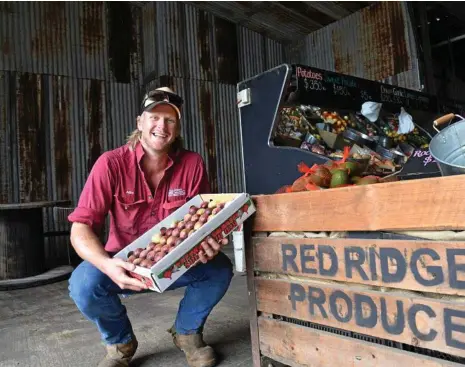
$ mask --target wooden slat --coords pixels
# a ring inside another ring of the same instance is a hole
[[[254,238],[254,268],[259,271],[295,275],[305,277],[403,289],[434,293],[465,296],[465,264],[465,242],[455,242],[392,240],[332,239],[325,238],[303,239],[280,237],[268,237],[266,238]]]
[[[260,343],[261,353],[270,358],[294,367],[326,367],[330,366],[359,367],[396,367],[407,366],[438,367],[459,367],[459,364],[404,351],[325,332],[284,322],[259,317]]]
[[[465,200],[465,175],[404,181],[309,192],[269,195],[253,196],[257,211],[253,231],[365,231],[388,230],[444,230],[465,229],[465,208],[463,204]]]
[[[465,304],[463,300],[455,301],[421,297],[404,292],[385,292],[371,291],[361,287],[340,285],[331,285],[320,282],[312,281],[307,282],[256,278],[257,307],[259,311],[271,313],[342,329],[438,351],[465,358]]]
[[[260,361],[259,342],[257,318],[257,310],[255,286],[253,266],[253,247],[250,242],[251,238],[251,232],[252,224],[249,220],[244,223],[244,238],[246,239],[245,248],[245,255],[247,275],[247,282],[249,305],[249,313],[250,325],[251,339],[252,359],[253,367],[260,367]]]

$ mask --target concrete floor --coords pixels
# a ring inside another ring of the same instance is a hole
[[[63,367],[96,366],[105,353],[97,331],[92,324],[81,315],[68,295],[66,280],[55,284],[21,290],[0,292],[0,367]],[[177,350],[172,343],[170,335],[165,331],[172,325],[184,288],[161,295],[156,293],[138,295],[122,299],[127,308],[139,343],[139,347],[132,365],[137,366],[178,367],[187,366],[183,353]],[[205,341],[214,347],[221,360],[218,366],[227,367],[252,366],[251,358],[246,277],[241,274],[236,274],[226,295],[210,316],[205,327]]]

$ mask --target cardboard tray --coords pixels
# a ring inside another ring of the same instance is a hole
[[[174,221],[183,219],[192,205],[199,207],[203,201],[209,201],[213,200],[226,203],[225,207],[214,217],[186,239],[171,252],[167,254],[157,263],[149,269],[138,266],[130,275],[144,282],[151,290],[162,293],[186,272],[200,260],[198,254],[201,248],[200,244],[204,238],[210,235],[218,241],[228,236],[256,211],[254,204],[249,195],[245,193],[238,194],[218,194],[198,195],[187,202],[181,207],[149,230],[115,255],[114,257],[127,260],[129,252],[139,248],[145,248],[151,243],[151,239],[154,234],[159,233],[162,227],[168,228]]]

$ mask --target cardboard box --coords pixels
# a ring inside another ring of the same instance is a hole
[[[151,239],[154,234],[159,233],[162,227],[169,228],[174,221],[183,219],[193,204],[199,208],[202,202],[213,200],[227,204],[222,210],[174,249],[166,255],[150,269],[138,266],[130,275],[144,282],[151,290],[162,293],[187,271],[199,261],[199,253],[202,240],[209,235],[218,241],[226,237],[239,226],[256,211],[253,202],[248,194],[242,193],[240,194],[219,194],[197,195],[162,221],[156,225],[114,256],[127,261],[129,252],[139,248],[145,248],[151,243]]]

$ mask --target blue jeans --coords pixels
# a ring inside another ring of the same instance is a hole
[[[126,308],[121,302],[119,295],[125,296],[141,292],[136,292],[128,290],[123,290],[108,277],[89,262],[83,261],[73,272],[69,281],[69,287],[70,295],[79,309],[86,318],[95,323],[101,334],[102,339],[105,344],[127,344],[132,338],[132,327],[126,312]],[[231,260],[221,251],[217,256],[206,264],[201,263],[190,269],[167,290],[183,287],[187,287],[183,298],[180,303],[174,326],[177,334],[194,334],[202,331],[206,320],[212,310],[223,297],[229,287],[233,274]]]

